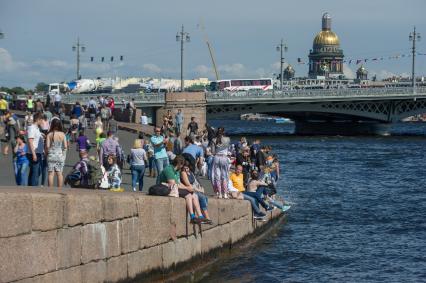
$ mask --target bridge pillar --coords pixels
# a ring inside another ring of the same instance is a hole
[[[339,135],[343,136],[364,135],[389,135],[391,123],[382,123],[373,121],[369,122],[340,122],[336,121],[332,122],[325,122],[299,121],[295,120],[295,134],[300,135]]]
[[[206,118],[206,97],[204,92],[174,92],[170,93],[166,93],[165,98],[165,106],[157,109],[156,114],[156,119],[155,124],[160,127],[163,123],[164,114],[165,116],[170,109],[174,119],[175,115],[178,111],[178,109],[181,109],[184,117],[183,134],[186,135],[186,130],[187,126],[190,121],[191,117],[195,117],[195,120],[198,124],[199,130],[203,130],[205,128]]]

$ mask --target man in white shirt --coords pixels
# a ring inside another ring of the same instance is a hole
[[[141,118],[140,118],[142,126],[143,125],[148,125],[148,117],[147,117],[145,112],[143,112]]]
[[[43,118],[42,113],[38,112],[34,114],[33,121],[34,121],[32,125],[28,126],[27,130],[28,146],[27,157],[30,162],[29,170],[28,183],[29,186],[38,186],[41,172],[40,169],[41,167],[42,157],[44,150],[44,138],[42,134],[39,129],[43,122]]]
[[[55,96],[54,94],[54,100],[55,112],[58,113],[59,113],[59,110],[61,106],[61,102],[62,98],[61,94],[59,92],[56,92]]]

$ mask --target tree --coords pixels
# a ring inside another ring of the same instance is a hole
[[[15,87],[10,89],[10,93],[15,93],[19,95],[20,94],[25,94],[26,92],[26,90],[24,88],[20,87]]]
[[[36,93],[37,92],[47,92],[48,90],[48,84],[47,84],[43,82],[38,82],[35,88]]]

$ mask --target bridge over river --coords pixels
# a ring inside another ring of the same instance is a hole
[[[154,123],[161,123],[160,118],[166,110],[174,111],[178,108],[189,109],[189,115],[195,115],[202,122],[211,119],[239,117],[243,113],[262,113],[290,118],[296,122],[296,132],[303,134],[332,134],[385,133],[390,124],[410,116],[426,113],[426,87],[419,87],[415,89],[408,87],[400,88],[374,88],[352,89],[329,89],[307,90],[223,92],[186,93],[134,94],[119,94],[107,95],[114,97],[117,105],[125,101],[135,100],[135,105],[152,115]],[[64,103],[85,102],[95,95],[75,95],[64,98]]]

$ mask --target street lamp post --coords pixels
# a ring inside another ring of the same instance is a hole
[[[415,64],[416,46],[416,41],[419,41],[421,38],[420,34],[417,32],[416,31],[416,27],[414,27],[414,31],[409,34],[409,40],[412,41],[413,45],[412,46],[412,81],[413,93],[416,93],[416,88],[415,69]]]
[[[72,48],[73,51],[76,51],[76,67],[77,65],[76,76],[77,78],[75,79],[79,80],[81,78],[80,73],[80,51],[84,53],[86,48],[83,43],[82,45],[80,42],[78,37],[76,45],[75,44]]]
[[[182,24],[181,31],[176,33],[176,41],[181,43],[181,92],[185,91],[184,90],[183,70],[183,60],[184,46],[184,42],[190,42],[190,38],[189,33],[184,31],[184,27]]]
[[[283,88],[283,67],[284,61],[283,52],[287,52],[288,48],[286,44],[284,42],[283,44],[283,39],[281,39],[281,43],[276,47],[276,50],[280,52],[280,90],[284,89]]]
[[[0,39],[4,38],[4,34],[0,29]]]

